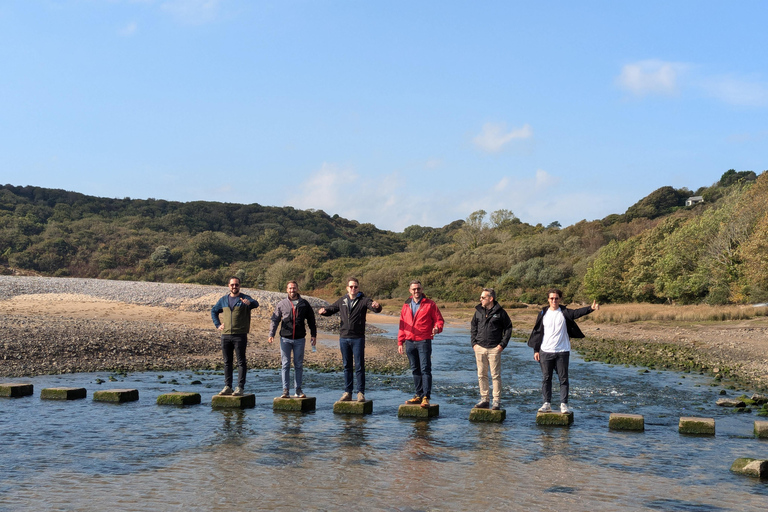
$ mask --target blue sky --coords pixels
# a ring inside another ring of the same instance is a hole
[[[727,169],[762,171],[768,169],[768,2],[465,1],[0,0],[0,183],[60,188],[103,197],[158,198],[181,201],[204,200],[313,208],[398,231],[412,224],[441,226],[479,210],[509,209],[525,222],[566,225],[618,213],[660,186],[696,188],[713,184]]]

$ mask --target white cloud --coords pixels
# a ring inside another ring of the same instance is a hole
[[[536,189],[543,189],[551,187],[556,185],[560,182],[560,178],[551,175],[542,169],[538,169],[535,174],[535,185]]]
[[[521,128],[507,132],[505,124],[486,123],[479,134],[473,138],[473,144],[483,151],[493,153],[501,151],[507,144],[516,139],[527,139],[533,136],[533,131],[530,125],[526,124]]]
[[[186,24],[197,25],[209,22],[214,20],[218,17],[222,0],[167,0],[161,4],[161,9],[171,15],[178,21]]]
[[[628,64],[623,67],[621,73],[617,79],[618,84],[624,89],[638,96],[653,94],[672,95],[677,93],[679,85],[679,79],[689,66],[685,64],[651,59]]]
[[[768,106],[768,84],[755,81],[751,81],[729,76],[706,79],[702,82],[701,86],[709,95],[729,104],[740,106],[757,106],[759,107]]]
[[[118,30],[118,35],[125,37],[129,37],[135,34],[138,28],[138,24],[134,22],[130,22],[125,25]]]

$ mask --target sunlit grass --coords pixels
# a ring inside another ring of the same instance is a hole
[[[605,305],[598,311],[588,317],[596,323],[628,323],[642,321],[671,321],[694,322],[744,320],[762,316],[768,316],[768,307],[739,306],[735,305],[724,306],[694,305],[680,306],[640,303],[634,304]]]

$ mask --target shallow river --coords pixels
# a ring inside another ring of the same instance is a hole
[[[768,509],[768,483],[729,473],[730,464],[738,457],[768,458],[768,441],[752,437],[754,414],[733,414],[715,405],[721,388],[711,386],[711,379],[697,375],[643,370],[583,361],[574,354],[571,360],[571,402],[576,418],[571,428],[536,426],[535,411],[541,405],[539,368],[525,344],[511,342],[502,359],[506,421],[500,424],[469,423],[467,415],[478,398],[475,365],[466,330],[448,329],[436,339],[433,355],[434,381],[433,402],[440,405],[440,417],[428,421],[397,418],[397,406],[413,394],[411,376],[367,376],[367,397],[374,400],[374,414],[363,417],[333,415],[332,405],[342,392],[343,375],[305,371],[304,391],[318,399],[316,413],[273,413],[272,400],[281,389],[278,371],[249,371],[247,390],[256,394],[257,408],[241,411],[211,410],[209,398],[223,386],[221,374],[176,372],[130,374],[110,383],[108,374],[81,374],[15,379],[35,384],[35,396],[0,400],[0,510],[138,510],[400,510],[565,510],[764,511]],[[713,416],[718,424],[716,437],[691,437],[677,434],[679,416]],[[641,434],[608,431],[608,416],[612,411],[644,414],[647,429]],[[92,402],[92,391],[111,388],[138,388],[140,401],[118,405]],[[173,390],[201,392],[204,404],[182,408],[155,405],[156,396]],[[65,402],[39,400],[42,387],[86,386],[88,399]]]

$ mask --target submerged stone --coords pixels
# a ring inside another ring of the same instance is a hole
[[[723,407],[745,407],[746,403],[741,399],[721,398],[716,401],[716,405]]]
[[[732,465],[730,469],[733,472],[747,476],[758,478],[768,478],[768,460],[763,460],[748,458],[738,458]]]
[[[550,426],[568,426],[572,424],[574,420],[574,413],[572,412],[564,413],[553,411],[551,412],[537,412],[536,419],[537,425]]]
[[[314,411],[316,407],[316,397],[296,398],[282,398],[278,397],[273,400],[273,410],[286,411],[300,411],[305,412],[310,411]]]
[[[631,414],[611,413],[609,417],[609,429],[614,430],[644,431],[644,416],[637,414]]]
[[[755,405],[759,405],[768,404],[768,396],[755,393],[751,396],[751,400],[753,401]]]
[[[112,402],[120,403],[140,400],[139,399],[139,393],[137,389],[112,389],[93,392],[93,401]]]
[[[715,422],[714,418],[686,417],[680,417],[679,422],[679,433],[683,434],[704,435],[715,435]]]
[[[79,387],[57,387],[53,388],[46,388],[41,391],[40,398],[50,400],[73,400],[86,398],[87,392],[85,388]]]
[[[428,418],[436,417],[439,416],[439,404],[431,404],[427,407],[421,407],[421,405],[414,405],[404,404],[399,406],[398,411],[398,417]]]
[[[754,423],[754,432],[757,438],[768,438],[768,421],[757,421],[757,419]]]
[[[479,422],[503,422],[506,417],[506,409],[495,410],[484,408],[472,408],[470,412],[469,419],[470,421]]]
[[[159,395],[156,403],[159,405],[195,405],[201,403],[201,396],[199,393],[187,392],[172,392]]]
[[[372,414],[373,410],[373,400],[365,400],[364,402],[352,401],[338,401],[334,403],[333,412],[337,414],[354,414],[361,415]]]
[[[14,398],[18,397],[29,396],[33,394],[34,390],[33,384],[23,383],[5,383],[0,385],[0,397],[9,397]]]
[[[255,394],[245,394],[237,396],[233,395],[217,395],[212,396],[211,405],[214,408],[235,408],[242,409],[255,407]]]

